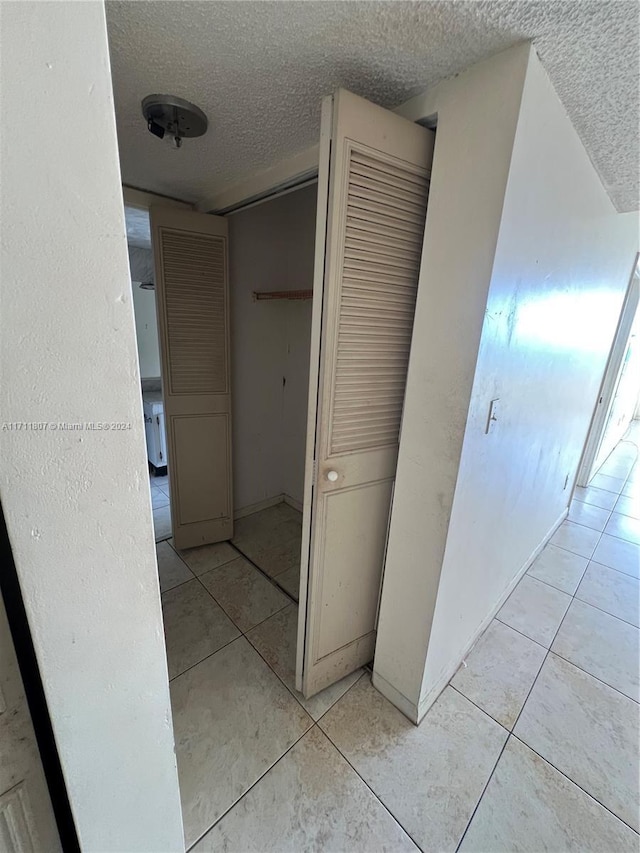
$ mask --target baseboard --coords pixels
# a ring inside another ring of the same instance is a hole
[[[372,684],[376,689],[414,724],[418,724],[418,706],[412,702],[392,685],[383,677],[376,673],[375,668],[372,674]]]
[[[286,504],[300,512],[304,511],[303,510],[303,503],[288,495],[284,493],[283,500]]]
[[[446,668],[428,693],[422,698],[417,706],[379,675],[374,674],[373,685],[412,722],[419,724],[435,701],[450,681],[496,615],[525,573],[542,551],[567,516],[569,508],[565,509],[541,541],[518,571],[490,613],[482,622],[467,644],[461,657]]]
[[[234,510],[234,520],[240,519],[252,514],[276,505],[283,502],[285,498],[284,494],[280,494],[275,496],[253,504],[240,508]]]
[[[283,502],[295,509],[301,512],[303,511],[303,504],[287,494],[282,493],[259,502],[236,509],[234,509],[234,520],[240,519]]]

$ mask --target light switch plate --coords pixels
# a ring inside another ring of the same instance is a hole
[[[494,398],[490,403],[489,410],[485,432],[485,434],[489,434],[491,432],[495,429],[495,425],[498,419],[499,413],[499,398]]]

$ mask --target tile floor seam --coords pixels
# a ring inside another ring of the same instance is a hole
[[[171,683],[197,666],[210,658],[229,646],[233,643],[242,638],[242,634],[239,635],[228,641],[217,649],[204,656],[203,658],[192,664],[183,671],[168,679],[170,685]],[[232,623],[236,628],[235,623]]]
[[[591,602],[581,598],[577,594],[573,596],[575,600],[594,608],[595,609],[604,614],[612,617],[629,626],[639,629],[640,627],[632,622],[631,622],[596,605]],[[631,575],[626,577],[632,577]]]
[[[532,750],[536,755],[555,769],[555,770],[581,790],[588,796],[592,799],[600,804],[605,810],[611,814],[616,818],[620,820],[634,832],[638,835],[637,831],[632,827],[625,821],[613,812],[602,803],[596,797],[581,786],[565,772],[561,770],[554,764],[546,758],[538,753],[537,751],[524,740],[516,735],[514,732],[517,724],[521,716],[528,701],[542,670],[550,655],[552,654],[557,657],[563,657],[558,655],[549,648],[546,653],[541,665],[535,677],[524,701],[514,723],[512,728],[509,732],[509,737],[514,737],[528,748]],[[555,634],[551,645],[553,645],[560,629],[563,623],[569,608],[568,607],[565,613]],[[578,667],[571,661],[567,661],[570,665],[583,672],[587,675],[593,678],[598,681],[600,680]],[[483,797],[490,780],[489,779],[481,797],[476,808],[477,809]],[[500,754],[500,758],[506,747],[506,743],[508,743],[508,737],[507,740]],[[473,818],[473,814],[465,831],[465,835]],[[498,762],[496,762],[490,778],[492,777],[495,770]],[[631,699],[625,694],[620,694],[620,691],[615,691],[618,693],[628,699]],[[458,849],[464,838],[464,834],[457,848]],[[455,690],[460,693],[461,691],[458,690],[450,684],[453,688]],[[475,705],[476,704],[465,696],[470,702]],[[601,681],[607,687],[611,686]],[[610,688],[614,690],[616,688]],[[487,714],[486,710],[484,713]],[[561,659],[565,660],[564,658]],[[475,809],[474,812],[475,815]]]
[[[339,696],[336,699],[322,714],[316,721],[310,713],[276,670],[262,654],[258,648],[253,643],[245,633],[245,637],[252,647],[272,671],[307,714],[314,720],[314,724],[318,724],[323,717],[340,701],[344,698],[366,673],[364,667],[358,678]],[[298,606],[294,603],[293,605],[285,605],[288,606]],[[253,628],[246,633],[250,633]],[[272,614],[273,617],[278,614]],[[281,609],[278,613],[282,613]],[[257,625],[253,627],[259,627]]]
[[[283,610],[291,604],[296,602],[288,602],[249,628],[244,631],[240,627],[235,620],[223,605],[200,579],[210,572],[214,571],[219,568],[229,565],[229,563],[225,563],[198,576],[195,576],[202,586],[236,628],[243,637],[250,631],[262,624],[270,618]],[[253,644],[249,644],[253,647]]]
[[[574,493],[571,498],[570,503],[574,501],[593,507],[597,509],[601,509],[612,512],[614,510],[607,510],[607,507],[602,507],[587,500],[583,498],[576,494],[574,489]],[[615,495],[616,493],[607,492],[607,494],[611,494]],[[589,488],[587,487],[575,487],[578,488]],[[594,488],[599,488],[597,487],[591,487]],[[618,495],[619,498],[621,495]]]
[[[566,609],[564,614],[551,640],[549,647],[546,648],[546,654],[529,690],[514,722],[511,731],[513,732],[521,716],[542,671],[551,653],[551,647],[554,643],[571,605],[571,601]],[[571,596],[572,601],[575,596]]]
[[[582,667],[578,664],[555,651],[549,648],[549,653],[571,665],[575,668],[617,693],[621,696],[638,705],[640,705],[640,701],[637,700],[629,696],[610,684]]]
[[[576,556],[580,557],[589,561],[591,561],[592,557],[585,557],[585,556],[569,549],[563,546],[557,544],[551,541],[552,537],[550,537],[545,544],[543,551],[546,546],[550,544],[554,547]],[[525,574],[530,570],[528,568]],[[565,521],[569,521],[568,517]],[[577,522],[572,522],[570,523],[574,524]],[[557,530],[561,529],[558,526]],[[591,530],[593,528],[587,528]],[[555,536],[555,530],[553,534]],[[539,555],[538,556],[543,552],[541,551]],[[598,532],[597,530],[593,532]],[[533,562],[530,564],[533,565]]]
[[[401,822],[362,776],[346,755],[342,752],[338,746],[324,729],[319,725],[320,721],[319,719],[316,724],[322,733],[343,758],[358,777],[393,820],[402,830],[406,834],[421,853],[431,853],[421,846]]]
[[[213,822],[184,852],[188,853],[221,821],[239,803],[294,747],[298,743],[312,731],[317,725],[310,716],[312,725],[307,729],[283,752],[281,756],[272,763],[246,790],[226,809],[224,813]]]
[[[525,634],[520,630],[505,622],[497,615],[493,617],[493,618],[501,624],[511,629],[525,638],[539,646],[548,652],[549,648],[543,644],[536,640]],[[485,631],[481,636],[483,636],[486,631],[486,628]],[[469,654],[474,650],[472,649]],[[456,675],[458,671],[459,670],[456,670]],[[553,587],[551,588],[555,589],[557,588]],[[564,593],[567,594],[568,596],[568,593]],[[487,628],[489,627],[488,625]]]
[[[567,520],[579,526],[585,527],[588,529],[596,531],[594,532],[604,533],[604,528],[606,527],[615,511],[613,508],[610,510],[600,507],[594,507],[597,509],[601,509],[602,511],[607,513],[607,518],[604,527],[600,530],[590,525],[574,519],[570,518],[569,514],[571,510],[571,506],[573,502],[573,497],[570,503],[569,502]]]
[[[572,597],[574,597],[576,592],[570,593],[565,589],[555,586],[547,580],[540,578],[535,575],[530,574],[530,569],[535,565],[535,560],[523,576],[528,575],[535,580],[545,584],[553,589],[563,593]],[[576,587],[576,591],[583,579],[589,566],[592,561],[589,558],[583,557],[581,558],[587,560],[587,564],[582,572],[582,573]],[[543,553],[546,548],[546,545],[545,547],[539,556]],[[574,555],[575,556],[582,556],[580,555]],[[567,552],[570,553],[574,552]]]
[[[193,549],[177,549],[172,542],[173,537],[171,536],[164,540],[161,541],[167,541],[169,545],[177,555],[187,566],[192,573],[197,577],[189,565],[180,552],[181,551],[188,551]],[[232,558],[221,563],[211,569],[207,569],[203,574],[226,565],[239,557],[232,557]],[[214,545],[221,544],[229,544],[234,550],[238,550],[231,544],[230,540],[224,540],[219,543],[210,543]],[[207,547],[207,545],[193,547],[197,548],[202,547]],[[244,556],[239,551],[237,556]]]
[[[551,647],[552,647],[564,622],[571,605],[569,605],[559,624],[539,670],[524,701],[513,725],[511,732],[511,736],[518,737],[514,733],[515,729],[531,695],[541,673],[551,654],[557,657],[562,657],[551,651]],[[550,761],[543,756],[539,755],[540,758],[546,761],[564,776],[583,790],[588,795],[598,802],[600,802],[599,800],[583,788],[569,776],[558,768]],[[521,738],[518,738],[522,743],[530,749],[533,749],[528,743]],[[570,661],[565,661],[571,666],[573,666],[580,671],[585,672],[582,670]],[[586,675],[591,677],[598,681],[600,681],[589,673],[585,673]],[[571,596],[573,601],[575,598],[575,594]],[[605,808],[607,808],[603,803],[599,803]],[[626,821],[623,821],[625,825],[629,826]],[[610,809],[606,810],[614,814]],[[613,816],[618,817],[618,814]],[[608,687],[611,685],[604,685]],[[538,754],[534,749],[533,751]],[[621,691],[615,691],[619,693]]]
[[[511,733],[508,731],[507,736],[489,776],[486,783],[483,788],[479,798],[475,806],[456,847],[456,853],[460,848],[468,831],[470,826],[491,781],[508,743]]]
[[[192,577],[180,582],[174,586],[172,586],[164,590],[165,591],[161,590],[161,599],[168,593],[186,584],[191,582],[193,580],[198,578],[194,575]]]
[[[459,688],[455,686],[451,682],[446,686],[450,687],[461,696],[468,701],[492,721],[497,724],[507,732],[507,734],[511,734],[511,730],[501,722],[492,716],[488,711],[477,704],[474,700],[469,697]]]
[[[581,556],[589,561],[591,561],[604,535],[604,531],[593,531],[600,534],[599,535],[595,545],[589,557],[585,557],[585,555],[579,554],[576,552],[570,552],[576,554],[577,556]],[[586,529],[592,529],[591,527]]]
[[[605,805],[601,800],[587,790],[574,780],[558,767],[548,758],[539,753],[538,751],[519,736],[512,732],[510,736],[517,740],[542,760],[548,764],[556,771],[579,789],[591,799],[597,803],[610,814],[622,823],[640,838],[640,833],[629,824],[622,818]]]
[[[317,724],[334,708],[336,704],[344,698],[351,690],[355,685],[359,683],[362,678],[366,675],[372,676],[372,671],[367,669],[365,664],[362,668],[362,672],[358,678],[347,689],[330,707],[326,709],[316,721]]]
[[[292,696],[298,703],[303,710],[310,716],[309,712],[302,704],[298,698],[288,685],[286,684],[284,680],[269,662],[262,654],[258,648],[254,645],[250,638],[246,635],[244,635],[247,640],[255,651],[281,682],[283,685],[289,692]],[[347,694],[351,688],[349,687],[343,696]],[[338,700],[343,697],[341,696],[335,701],[339,701]],[[314,724],[319,721],[314,720]],[[252,628],[247,634],[254,629]],[[282,613],[281,609],[278,613]],[[291,604],[286,606],[292,606]],[[253,627],[258,627],[257,625]],[[272,614],[275,616],[276,614]],[[270,618],[272,617],[267,617]],[[265,621],[267,620],[262,620]],[[264,623],[259,623],[262,624]],[[358,682],[353,682],[356,683]]]
[[[293,603],[297,605],[299,603],[290,594],[287,590],[279,584],[277,582],[274,577],[270,576],[263,570],[249,557],[235,545],[232,544],[232,540],[228,541],[236,551],[237,550],[242,557],[246,560],[279,591],[286,595],[290,600]]]

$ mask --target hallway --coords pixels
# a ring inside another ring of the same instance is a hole
[[[521,850],[638,850],[638,677],[640,542],[640,469],[636,463],[639,426],[636,421],[587,489],[577,489],[568,517],[536,559],[418,728],[411,724],[371,686],[368,672],[358,672],[308,701],[294,690],[297,604],[228,542],[176,554],[169,541],[157,544],[186,846],[196,851],[279,851],[464,850],[476,853]],[[244,532],[257,523],[245,520]]]

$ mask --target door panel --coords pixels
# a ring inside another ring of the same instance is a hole
[[[5,853],[56,853],[62,850],[39,753],[2,597],[0,595],[0,742],[2,746],[2,756],[0,762],[0,852]]]
[[[307,478],[315,470],[315,482],[305,488],[303,555],[300,613],[297,685],[309,697],[373,658],[377,606],[384,560],[389,513],[394,481],[425,219],[434,133],[340,89],[324,106],[318,190],[327,182],[328,193],[319,192],[318,221],[327,224],[324,234],[318,229],[314,286],[314,311],[309,418]]]
[[[155,267],[156,294],[160,344],[173,538],[177,548],[186,548],[229,539],[233,534],[231,455],[231,405],[229,351],[229,304],[227,248],[227,221],[223,218],[178,209],[153,206],[150,211]]]

